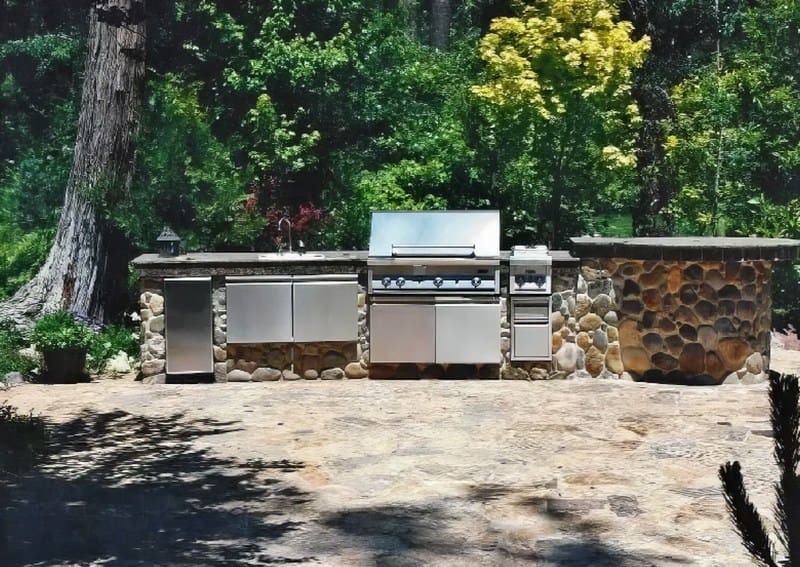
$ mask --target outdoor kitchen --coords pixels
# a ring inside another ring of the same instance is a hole
[[[177,379],[231,382],[374,378],[547,379],[597,378],[691,384],[752,383],[763,381],[769,366],[770,279],[773,263],[796,259],[800,240],[747,238],[573,238],[571,251],[549,249],[533,243],[500,250],[501,231],[499,211],[394,211],[373,213],[369,250],[322,252],[146,254],[133,261],[140,281],[142,330],[142,378],[151,384]]]

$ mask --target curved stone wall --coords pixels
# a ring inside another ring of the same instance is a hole
[[[602,270],[612,277],[619,316],[619,339],[623,367],[637,379],[683,383],[757,382],[764,379],[769,360],[771,309],[770,280],[772,262],[768,260],[709,261],[640,260],[620,258],[601,258],[586,261],[586,265]]]

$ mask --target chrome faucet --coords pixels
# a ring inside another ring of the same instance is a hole
[[[288,242],[288,249],[289,253],[292,253],[292,229],[291,220],[287,216],[283,216],[278,222],[277,226],[279,231],[282,231],[282,226],[285,222],[287,226]],[[279,253],[282,253],[282,246],[279,246]]]

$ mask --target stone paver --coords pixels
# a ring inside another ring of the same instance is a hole
[[[32,473],[1,477],[0,502],[5,510],[0,539],[9,564],[89,564],[102,561],[144,564],[299,563],[317,565],[685,565],[728,566],[751,565],[727,518],[716,475],[720,463],[738,458],[755,503],[770,517],[772,466],[766,386],[681,387],[598,380],[535,382],[500,381],[308,381],[219,385],[144,385],[125,380],[104,380],[89,384],[62,386],[21,385],[4,393],[4,399],[24,411],[32,409],[55,423],[53,454]]]

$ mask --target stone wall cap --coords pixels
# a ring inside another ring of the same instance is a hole
[[[595,237],[577,237],[571,239],[573,252],[581,257],[613,257],[637,259],[666,260],[689,260],[730,261],[753,260],[792,261],[797,260],[800,247],[800,240],[779,238],[737,237],[690,237],[643,237],[621,238]]]

